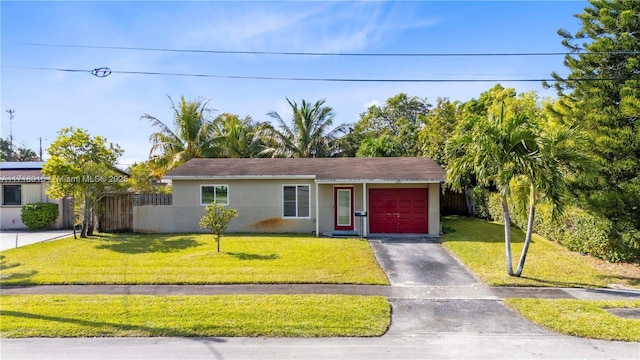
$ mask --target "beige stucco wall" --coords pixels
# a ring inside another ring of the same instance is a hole
[[[20,206],[2,206],[1,211],[2,214],[1,217],[0,229],[22,229],[27,227],[22,223],[21,218],[21,210]]]
[[[440,236],[440,232],[441,228],[440,223],[440,184],[429,184],[428,197],[429,208],[428,215],[428,220],[429,226],[428,231],[429,235],[436,236]]]
[[[205,206],[200,205],[200,185],[229,185],[229,207],[238,210],[239,217],[232,221],[228,227],[227,232],[270,233],[312,233],[315,229],[315,186],[312,180],[305,179],[287,181],[277,180],[186,181],[173,181],[173,206],[134,206],[134,231],[149,232],[206,232],[197,225],[204,212]],[[311,206],[309,218],[291,219],[283,219],[282,214],[282,197],[283,185],[310,185]]]
[[[329,234],[334,231],[334,191],[335,187],[353,187],[354,200],[353,211],[365,211],[363,204],[363,197],[362,193],[363,189],[363,184],[346,184],[319,184],[318,195],[319,193],[319,230],[320,234]],[[359,218],[353,217],[355,231],[361,233]]]
[[[26,227],[21,220],[21,209],[22,205],[32,203],[45,202],[55,203],[59,204],[59,214],[58,219],[53,223],[53,228],[59,228],[62,222],[62,210],[60,207],[60,202],[49,198],[46,194],[46,183],[4,183],[1,185],[21,185],[21,205],[0,205],[0,229],[25,229]],[[0,204],[3,204],[2,191],[0,191]]]
[[[133,206],[133,230],[139,232],[206,232],[197,225],[206,208],[200,205],[200,185],[229,185],[229,208],[237,209],[239,217],[229,224],[227,232],[266,233],[312,233],[316,231],[316,186],[312,179],[290,180],[256,180],[208,181],[195,181],[189,180],[173,181],[173,206]],[[367,211],[363,197],[364,184],[358,184],[318,184],[318,212],[319,216],[318,229],[321,234],[330,234],[334,229],[334,187],[354,187],[354,211]],[[310,185],[310,218],[300,219],[283,219],[282,214],[282,197],[283,185]],[[373,184],[366,184],[367,191],[373,188],[428,188],[429,209],[428,211],[429,235],[439,235],[440,227],[439,206],[439,184]],[[353,217],[355,230],[362,235],[359,217]],[[364,218],[364,226],[368,234],[368,218]]]

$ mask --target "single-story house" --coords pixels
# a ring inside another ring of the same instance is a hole
[[[59,214],[58,218],[53,225],[54,228],[62,228],[67,227],[71,224],[69,199],[58,200],[50,199],[46,194],[46,190],[48,179],[41,172],[44,162],[0,162],[0,229],[23,229],[27,227],[21,222],[21,209],[22,205],[32,203],[54,203],[58,204],[59,210]]]
[[[318,235],[367,235],[393,233],[440,235],[440,193],[445,174],[443,169],[430,158],[262,158],[240,159],[192,159],[164,176],[172,182],[173,202],[171,206],[134,206],[134,231],[147,232],[204,232],[199,227],[199,221],[204,212],[204,207],[213,201],[237,210],[239,217],[229,224],[227,232],[304,233],[314,233]]]

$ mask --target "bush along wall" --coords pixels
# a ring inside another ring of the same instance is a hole
[[[21,221],[30,229],[42,229],[51,225],[57,218],[59,213],[58,210],[58,205],[53,203],[32,203],[23,205],[21,209]]]
[[[613,223],[608,219],[596,216],[574,206],[566,208],[562,217],[552,220],[553,207],[548,204],[542,203],[536,206],[536,215],[534,223],[534,233],[561,244],[570,250],[578,252],[612,262],[629,261],[640,259],[640,249],[634,247],[632,241],[627,241],[626,237],[638,235],[632,231],[621,233],[617,232]],[[499,193],[488,193],[486,203],[490,218],[497,222],[505,223]],[[512,225],[524,230],[527,225],[528,209],[518,208],[510,203],[510,215]]]

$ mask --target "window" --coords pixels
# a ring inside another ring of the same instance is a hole
[[[2,185],[2,196],[3,202],[2,200],[2,205],[21,205],[21,185]]]
[[[201,205],[208,205],[215,201],[219,205],[229,205],[229,196],[228,185],[201,185],[200,197],[200,201]]]
[[[310,215],[310,185],[285,185],[283,188],[283,217],[288,218],[308,218]]]

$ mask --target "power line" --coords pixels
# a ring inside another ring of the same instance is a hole
[[[624,54],[635,55],[640,54],[640,51],[622,51],[600,52],[573,51],[571,52],[530,52],[514,53],[510,52],[498,53],[391,53],[349,53],[327,52],[290,52],[268,51],[246,51],[224,50],[188,49],[155,48],[149,47],[135,47],[113,46],[91,45],[56,44],[34,43],[15,43],[15,45],[41,47],[76,48],[93,49],[119,50],[136,51],[165,52],[217,54],[267,55],[300,56],[338,56],[361,57],[483,57],[528,56],[558,56],[588,54]]]
[[[148,75],[159,76],[193,77],[256,80],[295,81],[330,82],[361,82],[372,83],[376,82],[381,83],[466,83],[495,82],[553,82],[557,80],[553,78],[531,78],[527,79],[523,78],[517,79],[501,78],[479,79],[403,79],[396,78],[392,79],[341,78],[303,77],[252,76],[211,74],[184,73],[139,71],[113,70],[106,68],[99,68],[90,70],[82,69],[55,68],[43,67],[8,66],[3,65],[2,68],[7,68],[31,70],[57,71],[64,72],[83,72],[93,74],[107,70],[112,74]],[[621,78],[577,78],[570,81],[615,81],[626,80]]]

